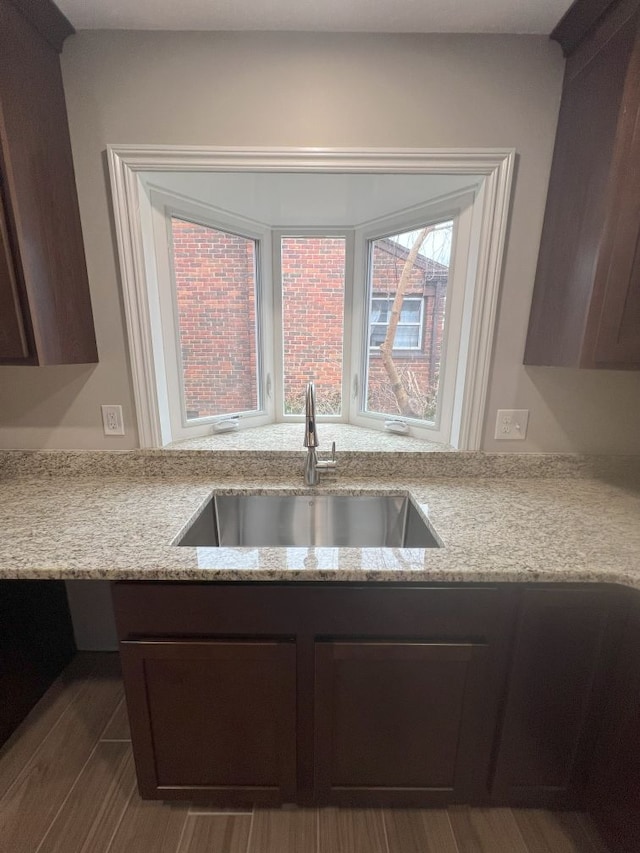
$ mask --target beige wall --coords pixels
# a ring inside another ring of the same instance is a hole
[[[50,368],[0,368],[0,447],[130,448],[137,446],[122,311],[105,175],[104,150],[107,143],[126,143],[365,147],[516,147],[519,156],[493,366],[484,448],[506,450],[587,450],[640,451],[640,374],[583,372],[523,368],[522,359],[563,71],[560,49],[541,37],[463,36],[259,34],[83,32],[67,40],[62,60],[101,364],[96,367]],[[497,407],[531,408],[529,439],[520,443],[493,442],[493,424]],[[102,437],[99,404],[123,403],[128,434],[122,439]]]

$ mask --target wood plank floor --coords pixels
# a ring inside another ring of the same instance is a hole
[[[451,808],[426,810],[380,809],[298,809],[239,811],[140,800],[136,788],[127,717],[116,655],[79,655],[0,751],[0,853],[607,853],[587,815],[533,810]]]

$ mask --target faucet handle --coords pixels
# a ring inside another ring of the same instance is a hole
[[[315,469],[318,471],[331,471],[335,470],[337,466],[336,457],[336,446],[335,441],[332,443],[331,458],[323,460],[317,460],[315,463]]]

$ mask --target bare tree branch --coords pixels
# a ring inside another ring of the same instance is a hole
[[[414,411],[410,397],[397,369],[392,356],[393,345],[400,317],[404,296],[410,281],[414,266],[419,252],[428,234],[438,227],[432,225],[426,227],[419,232],[404,264],[392,306],[385,339],[380,346],[382,361],[391,383],[391,387],[398,404],[401,413],[408,417],[420,417],[420,413]]]

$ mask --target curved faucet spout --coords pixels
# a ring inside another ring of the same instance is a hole
[[[305,427],[304,446],[308,448],[317,448],[319,445],[316,424],[315,390],[313,382],[308,382],[306,390],[305,405]]]
[[[319,445],[316,423],[315,396],[314,382],[309,382],[306,389],[305,410],[305,430],[304,445],[307,449],[304,472],[304,481],[307,486],[314,486],[318,484],[320,472],[332,471],[336,469],[335,442],[333,442],[331,460],[319,460],[316,449]]]

